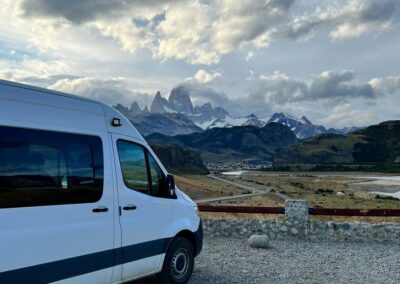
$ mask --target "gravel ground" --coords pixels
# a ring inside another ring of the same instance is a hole
[[[196,259],[195,269],[190,284],[209,283],[296,283],[400,283],[400,247],[394,245],[374,244],[338,243],[319,242],[321,243],[301,241],[271,241],[271,249],[255,249],[248,247],[246,239],[222,238],[210,237],[205,239],[204,248],[202,252]],[[155,281],[147,279],[136,283],[155,283]]]
[[[207,238],[205,242],[204,250],[196,260],[196,265],[191,284],[202,283],[338,283],[400,283],[400,247],[395,245],[373,244],[339,243],[295,241],[271,241],[271,249],[253,249],[248,246],[246,239],[221,238]]]

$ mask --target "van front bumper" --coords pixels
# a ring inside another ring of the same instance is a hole
[[[202,249],[203,245],[203,230],[202,221],[200,218],[199,226],[196,232],[194,232],[194,234],[196,241],[196,252],[195,256],[199,255]]]

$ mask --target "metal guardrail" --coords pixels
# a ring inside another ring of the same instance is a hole
[[[236,213],[251,213],[272,214],[284,214],[285,212],[285,208],[283,207],[259,207],[241,206],[237,206],[207,205],[199,204],[198,207],[200,211],[205,212],[215,212]]]
[[[400,217],[400,209],[354,209],[332,208],[309,208],[309,214],[311,215],[352,216],[359,216],[382,217]],[[262,207],[240,206],[233,206],[211,205],[207,205],[199,204],[198,207],[201,212],[209,212],[232,213],[247,213],[254,214],[252,213],[265,214],[285,214],[285,207]]]

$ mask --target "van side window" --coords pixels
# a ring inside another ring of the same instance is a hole
[[[149,194],[149,182],[147,168],[146,155],[145,150],[142,146],[126,141],[122,140],[118,140],[117,145],[118,152],[121,168],[123,179],[126,186],[131,189],[144,193]]]
[[[7,208],[37,206],[84,203],[96,202],[101,198],[103,189],[103,160],[102,143],[99,137],[38,130],[0,126],[0,208]]]

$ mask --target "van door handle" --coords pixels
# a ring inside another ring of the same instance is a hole
[[[123,210],[136,210],[137,208],[137,206],[135,205],[130,204],[128,205],[123,207]]]
[[[104,206],[99,206],[99,207],[92,209],[92,212],[96,213],[103,212],[107,212],[108,210],[108,208]]]

